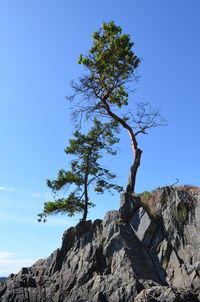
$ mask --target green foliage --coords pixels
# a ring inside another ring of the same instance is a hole
[[[177,206],[176,208],[171,211],[172,219],[173,217],[174,221],[180,223],[178,224],[183,224],[187,221],[188,217],[189,208],[188,207],[185,202],[180,202]]]
[[[81,102],[78,98],[78,102],[73,104],[74,106],[73,116],[76,123],[81,125],[83,116],[87,119],[95,117],[108,118],[112,121],[115,120],[122,127],[128,131],[131,141],[132,148],[134,152],[134,163],[130,170],[130,175],[126,189],[127,192],[132,193],[134,192],[136,176],[140,162],[142,151],[138,147],[138,143],[136,137],[139,134],[146,134],[149,129],[162,125],[162,118],[157,110],[152,109],[148,104],[142,103],[137,105],[137,110],[135,114],[129,111],[125,116],[120,108],[129,104],[129,93],[133,91],[131,84],[137,80],[137,69],[141,61],[136,55],[133,50],[134,43],[131,40],[129,35],[123,33],[121,28],[113,22],[103,23],[100,29],[92,35],[93,41],[92,46],[86,55],[81,54],[78,63],[85,67],[86,73],[80,77],[78,82],[72,82],[73,94],[67,98],[73,102],[77,95],[81,95]]]
[[[65,153],[72,155],[75,157],[70,163],[71,169],[66,171],[67,170],[62,169],[58,171],[57,179],[53,180],[47,180],[47,185],[55,194],[63,189],[67,190],[72,189],[67,198],[55,198],[55,201],[44,202],[44,209],[42,213],[38,214],[39,217],[38,222],[45,222],[48,215],[60,213],[63,214],[67,213],[69,217],[79,213],[83,212],[83,220],[85,220],[87,216],[88,208],[95,205],[89,201],[88,192],[89,185],[93,185],[94,191],[98,194],[103,194],[106,190],[108,191],[117,190],[118,192],[122,191],[122,187],[112,183],[112,181],[117,175],[110,173],[110,171],[102,166],[99,161],[102,157],[102,152],[105,151],[113,156],[117,152],[113,149],[113,145],[117,143],[119,140],[115,135],[119,130],[116,122],[104,124],[94,119],[94,125],[88,133],[89,134],[83,134],[78,131],[74,131],[74,138],[69,140],[69,146],[65,149]]]
[[[185,223],[187,221],[188,217],[188,210],[186,204],[185,204],[182,202],[178,204],[177,209],[177,221],[180,223]]]
[[[148,191],[146,190],[141,193],[135,195],[140,196],[142,197],[143,196],[144,197],[151,198],[153,195],[154,194],[161,188],[159,187],[154,189],[150,191]]]
[[[151,197],[152,196],[152,192],[146,190],[146,191],[143,192],[139,194],[136,195],[140,196]]]
[[[130,35],[122,33],[122,29],[113,22],[103,23],[99,31],[95,32],[92,37],[93,39],[93,44],[87,55],[80,54],[78,63],[84,65],[89,74],[80,78],[80,84],[79,88],[82,89],[81,93],[86,92],[85,87],[87,90],[87,96],[91,96],[101,100],[106,93],[110,96],[107,98],[108,103],[117,105],[119,108],[124,105],[128,105],[128,91],[126,84],[135,79],[135,72],[140,63],[140,59],[135,54],[132,50],[134,44],[130,39]],[[75,89],[77,93],[77,85]]]

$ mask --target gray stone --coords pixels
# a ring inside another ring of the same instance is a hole
[[[199,301],[200,293],[199,265],[200,261],[199,247],[200,241],[200,200],[198,194],[193,195],[174,188],[167,187],[160,190],[157,194],[156,200],[157,216],[152,218],[141,206],[139,199],[127,194],[121,194],[121,211],[111,211],[106,214],[104,220],[81,222],[75,227],[70,228],[64,233],[61,247],[55,251],[46,259],[39,260],[29,268],[23,268],[17,275],[11,274],[5,281],[0,283],[0,302],[87,302],[152,302]],[[188,211],[184,221],[177,220],[177,209],[179,204],[189,202],[186,206]]]
[[[139,294],[135,299],[134,302],[199,302],[198,298],[193,294],[189,291],[184,291],[182,290],[169,287],[156,286],[154,287],[150,287],[152,288],[142,290]]]
[[[120,194],[120,207],[119,211],[120,215],[120,219],[124,221],[128,221],[130,217],[131,217],[133,213],[137,208],[141,206],[141,202],[139,197],[136,197],[131,195],[127,193],[124,193]]]
[[[153,237],[157,228],[157,226],[154,220],[150,218],[144,208],[141,207],[135,210],[135,211],[129,220],[129,223],[137,236],[144,246],[148,247],[151,243]]]
[[[28,268],[27,267],[23,267],[21,270],[21,274],[28,274]]]

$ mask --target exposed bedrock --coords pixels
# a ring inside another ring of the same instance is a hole
[[[44,301],[59,302],[119,302],[166,301],[170,302],[181,301],[199,301],[200,292],[200,191],[190,192],[180,188],[166,187],[146,196],[134,197],[125,193],[121,194],[120,211],[111,211],[106,214],[104,220],[80,222],[77,226],[69,228],[63,235],[62,246],[51,254],[47,259],[39,260],[32,267],[22,269],[17,275],[11,274],[6,281],[0,283],[0,302],[40,302]]]

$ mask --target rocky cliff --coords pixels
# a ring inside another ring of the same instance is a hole
[[[121,195],[120,211],[109,211],[103,220],[81,222],[75,227],[69,228],[64,234],[61,248],[55,250],[49,258],[37,261],[32,267],[22,269],[17,275],[11,274],[7,280],[0,284],[0,302],[22,302],[26,301],[37,302],[47,301],[56,302],[127,302],[158,301],[162,302],[185,301],[199,301],[200,295],[200,191],[196,188],[180,188],[166,187],[153,192],[134,197],[125,193]]]

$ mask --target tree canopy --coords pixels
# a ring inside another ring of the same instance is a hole
[[[55,194],[64,189],[70,193],[67,197],[55,198],[55,201],[44,202],[44,209],[42,213],[38,214],[39,218],[38,221],[46,221],[46,216],[59,213],[63,214],[67,213],[70,217],[77,213],[83,213],[83,217],[82,220],[86,220],[89,207],[94,206],[94,203],[90,201],[89,194],[89,187],[92,186],[94,191],[98,194],[102,194],[106,191],[118,190],[118,192],[122,191],[122,187],[113,183],[112,180],[117,176],[110,172],[108,168],[103,167],[100,162],[103,152],[113,155],[116,155],[116,150],[113,149],[113,145],[119,141],[115,134],[119,132],[118,124],[115,122],[102,124],[100,121],[94,120],[94,125],[87,134],[83,134],[79,131],[74,131],[74,138],[69,140],[69,146],[65,149],[65,153],[74,157],[70,164],[70,170],[66,170],[62,169],[58,171],[57,179],[53,180],[47,180],[47,185]]]
[[[130,94],[133,90],[131,85],[137,80],[137,69],[141,61],[136,55],[133,50],[134,43],[131,40],[129,35],[122,33],[122,29],[113,22],[104,23],[99,30],[92,35],[93,43],[91,48],[85,56],[81,53],[78,63],[83,65],[86,69],[86,73],[80,77],[78,82],[72,82],[73,94],[70,98],[76,108],[73,113],[77,121],[81,123],[83,117],[87,119],[94,116],[103,118],[107,117],[116,122],[127,130],[129,134],[133,151],[134,157],[133,163],[131,167],[126,191],[130,193],[134,193],[137,170],[140,164],[142,151],[138,146],[137,137],[138,134],[147,134],[147,130],[154,127],[162,125],[163,121],[158,110],[145,103],[138,103],[136,112],[124,115],[121,108],[130,104]],[[82,100],[78,99],[78,103],[75,103],[75,97],[81,94]]]

